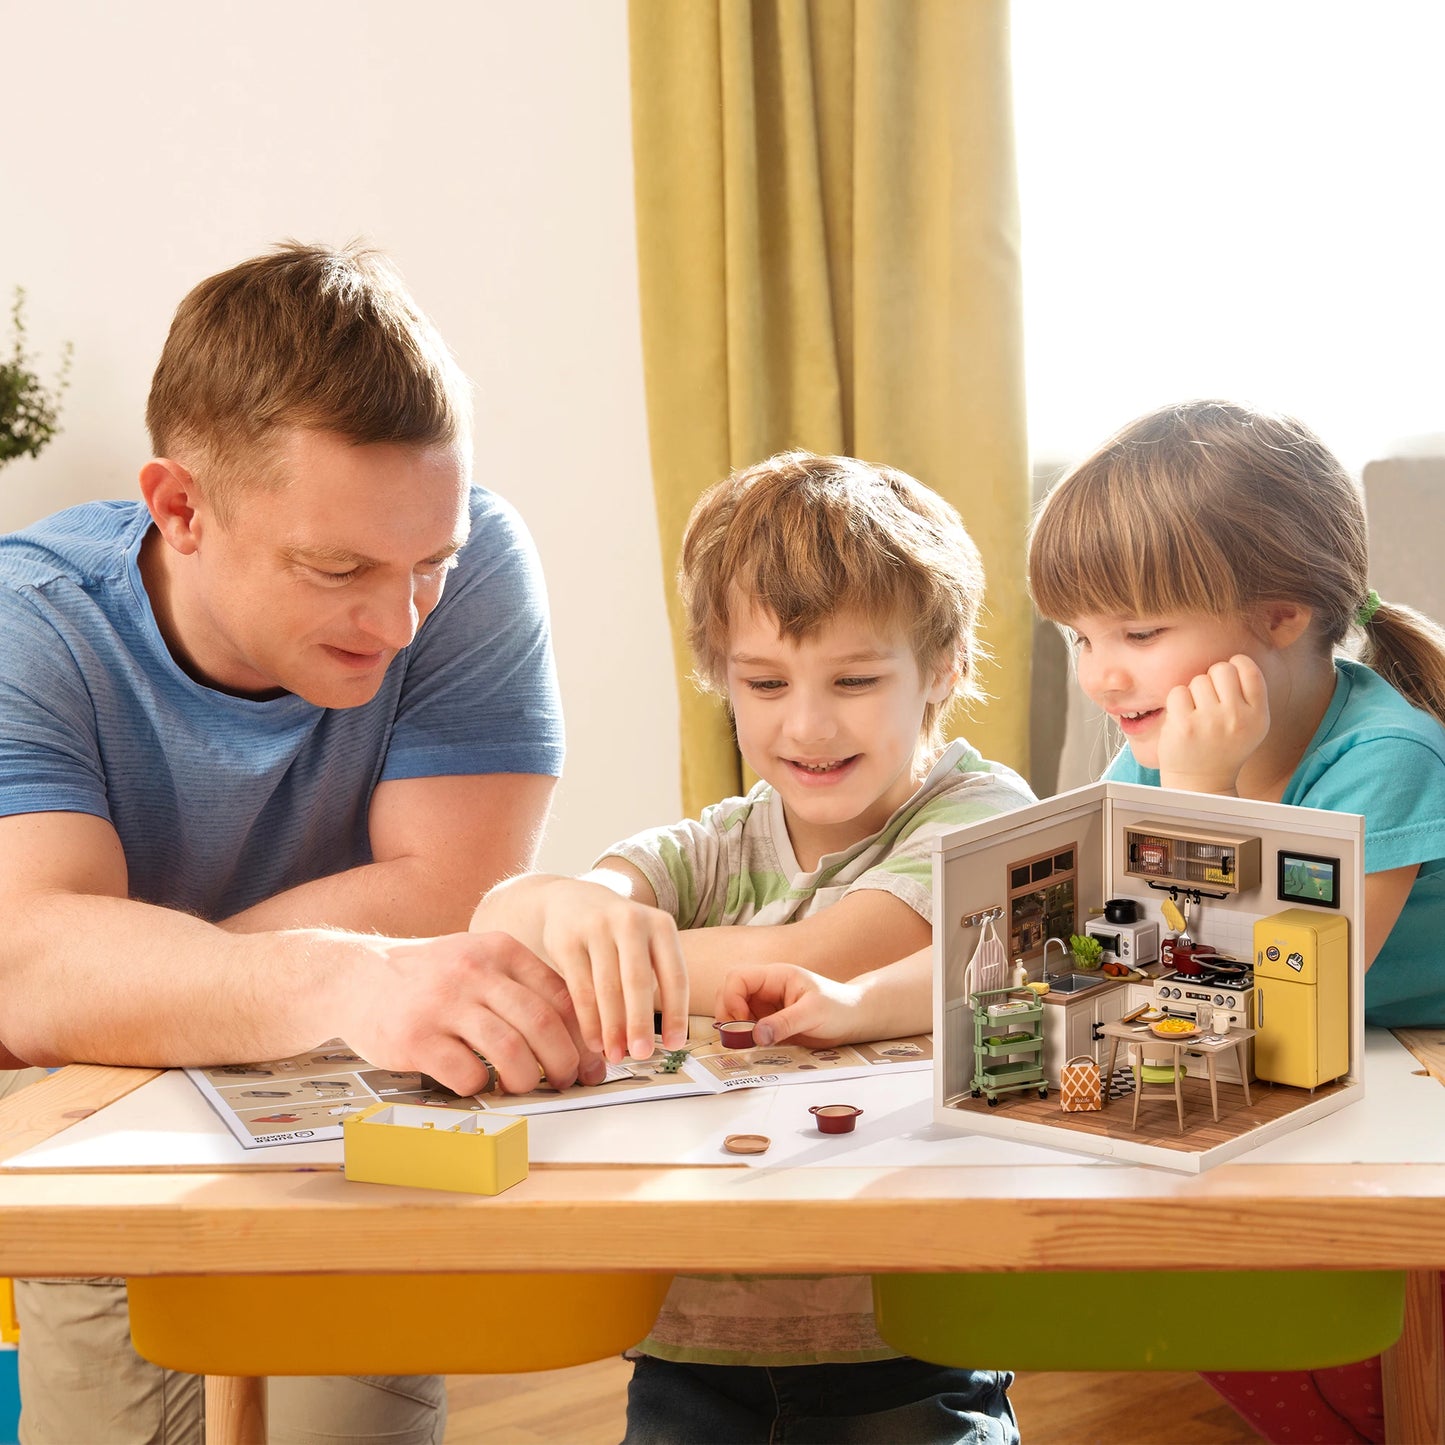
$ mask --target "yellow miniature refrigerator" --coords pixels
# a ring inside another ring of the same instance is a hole
[[[1309,1089],[1347,1074],[1349,1065],[1348,919],[1311,909],[1291,908],[1259,920],[1254,927],[1255,1072],[1259,1079]]]

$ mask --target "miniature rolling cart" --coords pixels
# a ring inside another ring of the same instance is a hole
[[[1034,1088],[1042,1100],[1049,1096],[1042,1063],[1044,1005],[1041,998],[1030,991],[1007,987],[979,991],[971,995],[974,1017],[974,1045],[975,1067],[971,1085],[972,1098],[986,1096],[989,1107],[995,1107],[1001,1094]]]

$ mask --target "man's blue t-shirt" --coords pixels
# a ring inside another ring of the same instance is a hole
[[[1445,728],[1431,714],[1416,708],[1368,667],[1340,658],[1332,702],[1280,799],[1285,804],[1362,814],[1365,819],[1365,872],[1374,873],[1419,864],[1419,872],[1399,918],[1365,977],[1365,1021],[1381,1027],[1445,1024]],[[1141,768],[1126,745],[1104,774],[1110,780],[1159,786],[1159,771]]]
[[[125,851],[131,897],[219,920],[300,883],[371,862],[367,815],[374,788],[385,779],[500,773],[559,774],[563,757],[563,727],[541,573],[530,538],[512,507],[492,493],[472,488],[470,534],[436,608],[388,669],[376,697],[357,708],[323,709],[292,694],[261,701],[232,696],[196,682],[175,663],[162,637],[141,579],[137,558],[151,518],[139,502],[93,502],[69,509],[0,539],[0,816],[49,811],[85,812],[111,821]]]

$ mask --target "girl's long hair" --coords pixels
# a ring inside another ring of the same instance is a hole
[[[1313,633],[1324,650],[1354,644],[1355,655],[1415,704],[1445,722],[1445,630],[1411,608],[1383,601],[1363,630],[1354,621],[1369,592],[1367,529],[1362,489],[1316,435],[1296,419],[1225,401],[1201,400],[1163,407],[1129,424],[1058,482],[1046,498],[1031,530],[1028,565],[1030,589],[1039,613],[1055,622],[1086,615],[1148,616],[1181,611],[1239,617],[1263,602],[1288,601],[1310,607]]]

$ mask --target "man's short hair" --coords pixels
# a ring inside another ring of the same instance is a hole
[[[740,598],[776,619],[782,637],[795,641],[814,633],[842,613],[903,631],[924,674],[956,666],[959,676],[952,696],[977,697],[975,673],[981,649],[975,631],[985,583],[980,555],[953,506],[905,472],[851,458],[792,451],[739,471],[707,490],[694,507],[684,537],[679,580],[699,682],[724,693],[731,613]],[[951,699],[930,708],[924,717],[924,734],[936,744],[943,712]]]
[[[179,305],[153,378],[146,413],[154,455],[184,458],[206,495],[219,505],[244,485],[274,483],[267,448],[280,429],[296,427],[336,432],[353,442],[446,445],[469,438],[470,386],[436,330],[409,295],[396,269],[380,252],[355,242],[339,249],[287,241],[268,254],[253,258],[199,283]]]

